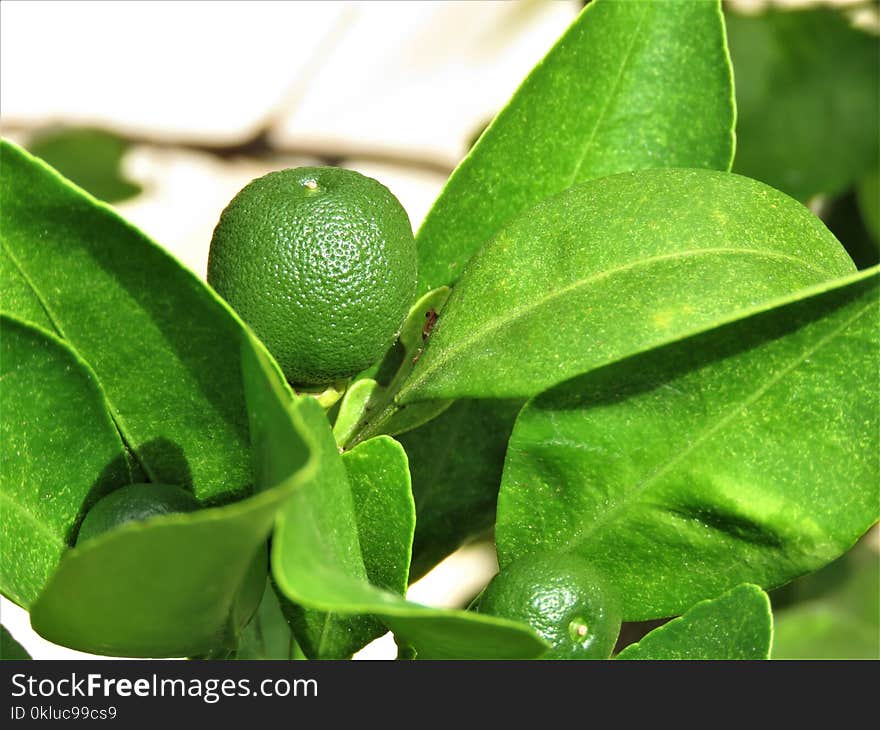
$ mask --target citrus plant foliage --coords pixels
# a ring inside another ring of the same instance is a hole
[[[879,267],[857,270],[843,245],[801,201],[852,185],[868,231],[876,233],[876,148],[848,127],[835,144],[858,140],[860,151],[841,153],[818,174],[810,156],[776,157],[759,124],[778,124],[755,88],[740,93],[744,149],[735,153],[736,102],[724,17],[717,1],[625,2],[593,0],[529,76],[454,172],[414,239],[400,203],[380,183],[348,171],[314,167],[275,173],[250,184],[219,220],[207,286],[111,209],[41,160],[7,141],[0,148],[2,368],[2,592],[29,612],[36,632],[58,644],[105,655],[163,657],[346,658],[390,629],[404,658],[610,658],[622,622],[673,618],[620,652],[620,659],[755,659],[771,657],[770,591],[846,556],[880,514]],[[493,527],[501,573],[467,610],[435,609],[406,600],[406,587],[464,542]],[[780,82],[799,58],[747,52],[814,34],[817,15],[735,20],[735,50],[748,74]],[[835,605],[864,616],[855,586],[844,600],[818,599],[801,611],[785,609],[782,655],[806,656]],[[847,63],[868,77],[860,56],[877,41],[834,16],[834,34],[822,41],[848,52]],[[786,85],[785,108],[800,108],[807,90]],[[826,634],[850,651],[854,634],[835,624]],[[346,392],[336,405],[302,385]],[[836,92],[854,109],[856,81]],[[4,632],[3,655],[25,654]]]

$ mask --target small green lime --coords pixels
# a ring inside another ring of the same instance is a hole
[[[77,539],[78,544],[128,522],[145,520],[152,517],[166,514],[193,511],[201,507],[191,493],[178,486],[165,484],[131,484],[120,488],[100,499],[87,513],[80,527]]]
[[[417,255],[409,218],[400,203],[383,184],[351,170],[331,167],[303,167],[270,173],[247,184],[225,208],[215,229],[209,253],[208,282],[248,324],[275,357],[288,380],[295,385],[323,386],[352,376],[380,359],[397,334],[414,298],[417,278]]]
[[[527,556],[515,562],[496,575],[480,596],[476,607],[479,612],[520,621],[529,625],[552,646],[543,658],[549,659],[606,659],[611,655],[621,627],[621,617],[615,602],[590,564],[581,558],[570,554]]]

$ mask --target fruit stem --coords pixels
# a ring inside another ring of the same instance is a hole
[[[386,433],[386,426],[402,407],[397,403],[397,397],[426,346],[434,324],[451,291],[448,287],[440,287],[424,295],[413,305],[398,337],[397,344],[404,352],[391,380],[383,387],[379,387],[365,404],[358,420],[348,432],[348,438],[341,445],[344,450],[350,449],[366,439]],[[426,327],[426,316],[430,321],[430,326]]]
[[[383,433],[385,424],[391,419],[398,409],[394,399],[399,389],[401,381],[408,374],[409,370],[402,366],[387,387],[379,388],[365,405],[362,414],[350,432],[350,436],[342,446],[343,450],[349,450],[363,441]]]

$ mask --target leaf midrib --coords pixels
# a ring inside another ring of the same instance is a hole
[[[614,515],[635,502],[659,479],[684,460],[700,446],[735,419],[742,416],[744,410],[759,400],[764,394],[845,330],[874,306],[875,302],[869,302],[844,322],[812,346],[804,349],[785,367],[773,374],[751,394],[719,418],[713,425],[706,429],[675,456],[657,468],[633,488],[613,507],[600,514],[597,518],[581,529],[565,543],[561,550],[569,550],[585,542],[601,527],[607,524]]]
[[[100,379],[89,362],[79,351],[66,334],[36,285],[33,282],[4,241],[0,241],[3,249],[43,309],[50,322],[55,329],[57,335],[72,352],[84,363],[88,364],[95,384],[107,406],[108,414],[125,450],[135,458],[150,480],[156,481],[156,476],[150,468],[141,458],[133,446],[134,442],[124,425],[123,421],[117,409],[107,394]]]
[[[59,324],[53,316],[47,304],[39,291],[6,244],[5,240],[0,240],[0,245],[12,264],[34,296],[58,336],[67,341],[63,335]]]
[[[563,297],[570,293],[592,285],[599,281],[621,273],[659,262],[709,255],[733,254],[789,261],[802,267],[830,277],[832,273],[811,265],[803,260],[787,254],[753,249],[741,249],[725,247],[686,250],[668,254],[662,254],[632,261],[622,265],[597,272],[546,294],[518,307],[508,309],[504,312],[505,317],[491,320],[482,328],[475,328],[468,337],[460,339],[429,364],[420,375],[404,385],[395,400],[403,402],[405,393],[416,390],[429,376],[463,351],[489,334],[510,324],[518,319],[522,319],[549,302]]]
[[[634,52],[644,20],[652,6],[650,2],[643,2],[642,7],[643,11],[632,31],[632,37],[622,59],[616,76],[607,95],[606,100],[595,121],[591,132],[582,149],[571,176],[565,188],[570,187],[577,179],[591,149],[596,136],[603,124],[607,112],[618,95],[621,82]]]
[[[334,621],[335,614],[332,612],[326,612],[318,644],[317,654],[319,658],[323,658],[326,646],[330,636],[331,627]]]
[[[1,499],[17,509],[26,519],[37,527],[39,532],[43,533],[50,538],[50,541],[64,549],[68,547],[67,543],[53,531],[32,512],[24,505],[15,500],[5,492],[0,492],[0,499]]]

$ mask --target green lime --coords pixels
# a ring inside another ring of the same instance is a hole
[[[396,337],[414,297],[417,278],[417,255],[409,218],[400,203],[383,184],[351,170],[331,167],[303,167],[270,173],[247,184],[232,200],[221,215],[212,238],[208,266],[208,282],[247,323],[275,357],[288,380],[295,385],[319,386],[343,380],[376,362]]]
[[[516,561],[496,575],[480,596],[476,607],[479,612],[519,621],[528,624],[552,646],[544,657],[548,659],[606,659],[611,655],[621,627],[621,617],[614,601],[590,564],[581,558],[570,554],[554,554],[534,557],[528,556]]]
[[[194,511],[200,506],[191,493],[178,486],[165,484],[131,484],[120,488],[100,499],[87,513],[80,527],[76,543],[81,543],[128,522],[145,520],[152,517],[165,514]]]

